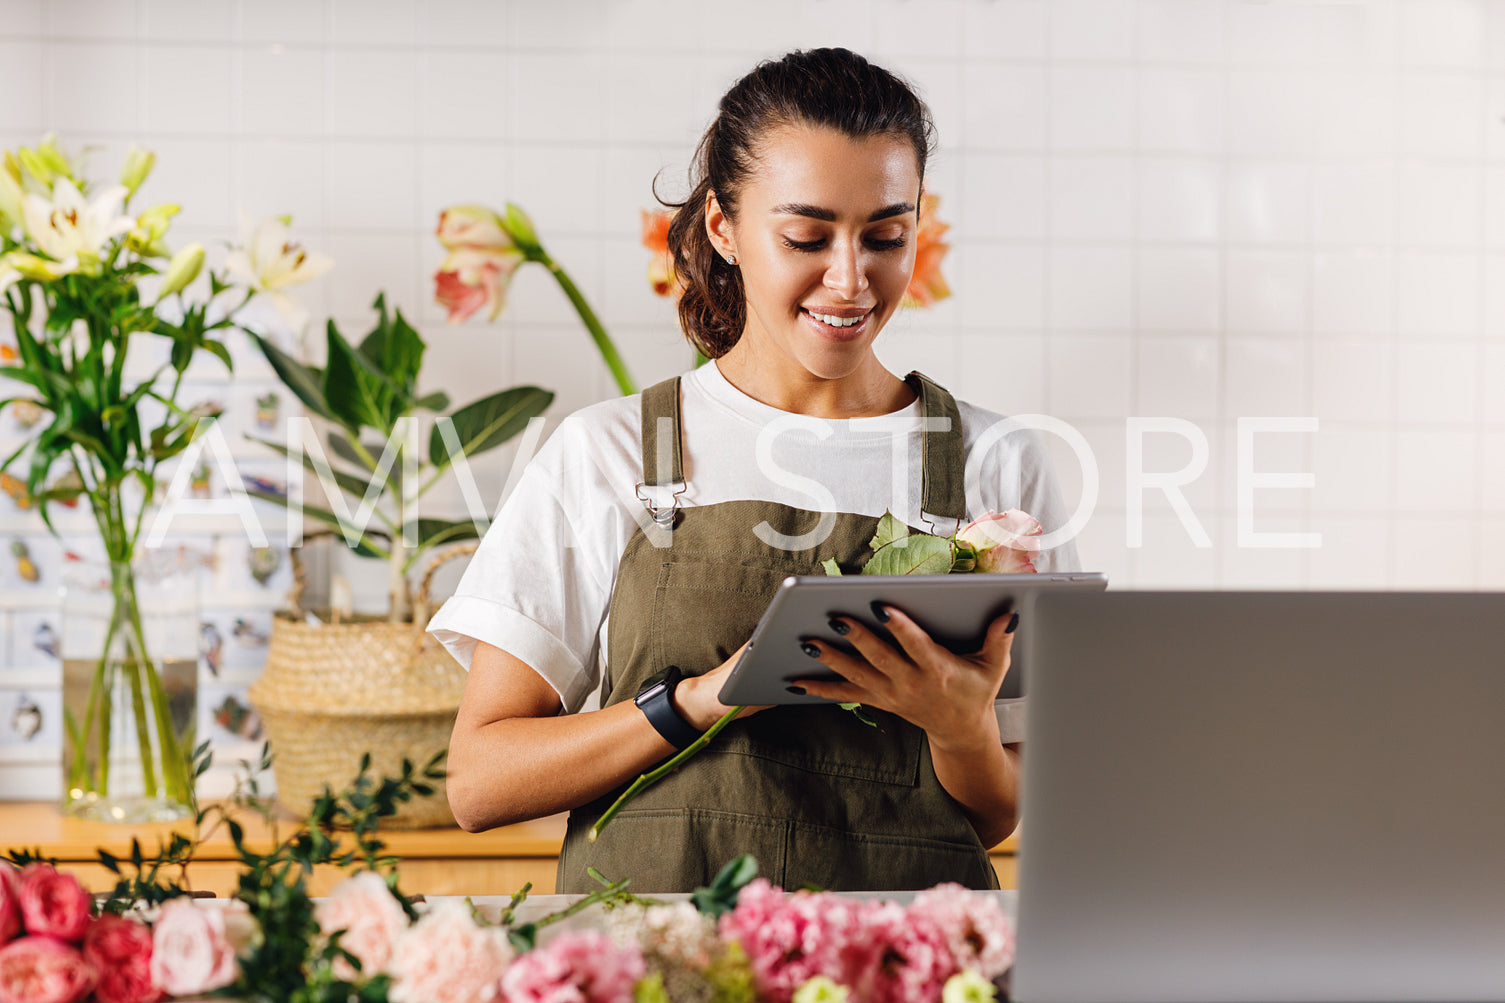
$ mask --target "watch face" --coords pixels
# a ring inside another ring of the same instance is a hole
[[[640,704],[649,699],[665,688],[666,682],[665,678],[661,675],[646,681],[633,700]]]

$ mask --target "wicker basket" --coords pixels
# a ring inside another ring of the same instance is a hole
[[[448,746],[467,673],[426,630],[429,606],[428,591],[433,574],[445,561],[474,552],[473,544],[445,552],[432,562],[415,597],[415,623],[390,623],[383,618],[357,617],[344,623],[304,623],[298,604],[299,584],[290,599],[291,611],[274,617],[265,671],[247,695],[262,718],[274,756],[273,767],[280,801],[295,812],[304,813],[326,788],[343,791],[357,775],[363,754],[371,753],[371,777],[398,776],[405,758],[419,768]],[[442,780],[432,797],[414,798],[383,824],[397,829],[454,826]]]

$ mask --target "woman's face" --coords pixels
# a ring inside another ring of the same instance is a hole
[[[784,368],[796,366],[821,379],[840,379],[872,359],[871,345],[902,300],[913,271],[920,181],[915,151],[907,139],[888,135],[856,139],[826,128],[797,125],[772,130],[759,147],[758,164],[740,193],[735,224],[726,219],[712,199],[706,217],[714,246],[736,254],[747,300],[746,327],[736,350],[756,352],[761,362]]]

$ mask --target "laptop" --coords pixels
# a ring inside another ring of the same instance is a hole
[[[1017,964],[1012,977],[1013,998],[1024,1003],[1115,1001],[1209,1001],[1499,1000],[1505,990],[1505,593],[1110,592],[1040,596],[1031,622],[1029,736],[1024,753]]]

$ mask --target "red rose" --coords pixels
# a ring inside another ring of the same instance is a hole
[[[19,888],[19,879],[16,869],[8,863],[0,862],[0,947],[20,934],[21,920],[18,900]]]
[[[153,983],[148,961],[137,959],[101,971],[94,992],[96,1003],[154,1003],[165,998],[165,993]]]
[[[28,934],[50,936],[76,944],[82,939],[90,918],[92,897],[72,875],[61,873],[48,864],[29,864],[20,874],[19,902],[22,921]]]
[[[95,972],[75,947],[51,937],[41,936],[24,936],[0,949],[0,1003],[75,1003],[87,995],[95,982]]]
[[[164,992],[153,984],[150,967],[153,944],[152,933],[145,924],[133,919],[106,913],[101,915],[90,924],[84,938],[83,955],[98,974],[95,996],[98,1003],[154,1003],[164,997]]]

